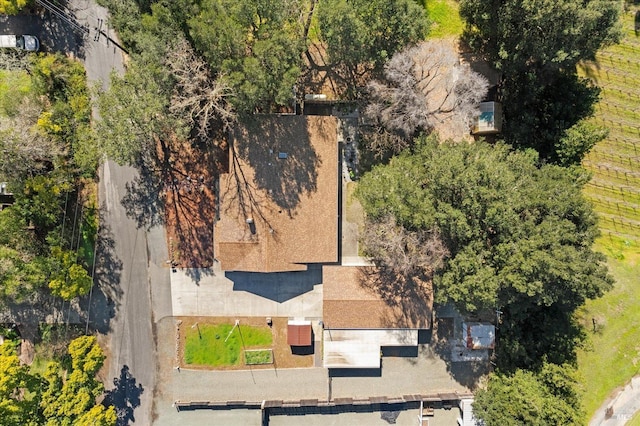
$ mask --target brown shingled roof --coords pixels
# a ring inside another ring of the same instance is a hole
[[[332,266],[324,265],[323,270],[323,320],[327,328],[431,328],[432,300],[431,283],[414,277],[410,280],[399,279],[395,282],[386,282],[390,277],[381,273],[376,267]]]
[[[220,220],[215,224],[214,239],[215,256],[223,270],[267,272],[306,270],[306,263],[336,262],[338,250],[338,152],[336,118],[315,116],[256,116],[250,123],[240,126],[233,132],[230,150],[230,171],[220,177]]]

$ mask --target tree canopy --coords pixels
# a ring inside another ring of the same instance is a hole
[[[217,76],[224,76],[233,88],[236,94],[232,101],[238,110],[244,112],[265,111],[271,104],[280,105],[290,105],[293,101],[293,88],[300,74],[302,65],[302,54],[305,48],[303,12],[307,2],[298,0],[273,0],[269,1],[247,0],[240,2],[228,0],[202,0],[199,5],[199,14],[188,19],[189,33],[193,40],[195,48],[203,54]]]
[[[56,425],[96,425],[111,426],[116,424],[117,417],[113,406],[106,407],[95,401],[103,393],[104,387],[96,378],[96,374],[101,367],[105,357],[94,336],[83,336],[72,341],[69,346],[70,363],[67,367],[55,362],[48,364],[44,375],[34,374],[29,371],[29,367],[20,364],[14,345],[7,341],[0,348],[0,416],[3,425]]]
[[[413,139],[419,131],[432,131],[437,122],[449,121],[462,128],[469,128],[472,121],[479,113],[478,104],[486,96],[488,84],[485,78],[471,70],[468,64],[461,64],[453,47],[442,42],[428,41],[405,49],[396,53],[384,67],[385,81],[372,80],[368,86],[371,99],[366,109],[366,114],[378,122],[389,131],[397,133],[408,139]]]
[[[474,50],[486,58],[503,73],[501,92],[505,118],[503,131],[506,142],[516,147],[535,148],[543,160],[566,164],[566,139],[578,140],[570,129],[593,112],[593,107],[600,91],[586,80],[576,77],[576,66],[580,60],[593,59],[598,49],[619,39],[621,32],[618,24],[619,2],[588,0],[580,2],[569,0],[462,0],[459,11],[466,22],[464,38]],[[578,163],[593,145],[587,141],[598,138],[598,129],[588,129],[592,133],[582,138],[582,142],[572,144],[572,164]],[[582,134],[587,129],[581,126]]]
[[[318,5],[318,20],[321,39],[326,45],[330,66],[347,81],[354,85],[363,84],[362,78],[370,72],[380,73],[385,63],[396,53],[408,45],[414,44],[424,39],[427,33],[429,24],[424,7],[411,0],[321,0]]]
[[[575,370],[571,366],[565,365],[544,364],[539,373],[525,370],[518,370],[510,375],[497,373],[490,377],[487,388],[480,390],[476,393],[473,405],[475,416],[484,422],[485,426],[519,425],[576,425],[581,424],[582,418],[578,394],[576,390]]]
[[[369,220],[380,220],[389,215],[408,230],[425,230],[439,233],[450,253],[449,259],[435,277],[435,299],[439,302],[453,302],[462,312],[475,313],[499,308],[504,312],[503,320],[511,331],[510,338],[517,342],[527,336],[538,344],[518,349],[518,357],[505,358],[505,364],[528,365],[536,362],[559,341],[543,327],[553,321],[571,323],[571,313],[587,299],[598,297],[612,286],[602,255],[591,250],[591,246],[597,233],[595,213],[580,191],[588,177],[577,169],[567,169],[553,165],[537,166],[537,157],[534,151],[513,152],[505,145],[439,143],[433,138],[420,140],[412,152],[405,151],[386,165],[377,166],[362,178],[357,191]],[[575,337],[560,333],[560,340]],[[535,321],[545,321],[540,328]]]
[[[460,13],[466,22],[465,37],[472,47],[483,54],[507,75],[517,73],[554,75],[559,70],[573,71],[579,61],[585,59],[593,59],[598,49],[604,45],[617,41],[620,35],[617,23],[620,5],[616,2],[596,0],[587,0],[579,2],[568,0],[462,0],[460,4]]]
[[[3,424],[8,426],[37,425],[37,400],[25,398],[16,398],[21,390],[27,390],[30,392],[38,392],[39,381],[29,374],[29,370],[28,366],[22,365],[13,345],[10,342],[0,345],[0,418]]]
[[[51,282],[55,295],[70,298],[87,292],[93,282],[87,272],[89,266],[83,257],[79,237],[74,233],[85,225],[86,215],[68,214],[73,207],[85,203],[78,194],[82,177],[94,176],[100,150],[91,142],[89,92],[86,85],[84,68],[81,63],[69,59],[60,54],[50,55],[38,55],[25,64],[28,73],[19,68],[0,73],[0,80],[5,83],[4,78],[17,84],[0,84],[0,147],[4,154],[0,160],[0,179],[8,183],[8,190],[14,194],[14,204],[0,212],[0,303],[28,302]],[[85,227],[82,235],[86,244],[94,238]],[[56,247],[60,252],[64,246],[65,262],[56,256]]]
[[[72,341],[69,345],[68,351],[70,358],[70,365],[66,365],[66,375],[62,375],[63,366],[54,362],[49,364],[43,377],[45,383],[40,401],[40,406],[46,425],[74,425],[78,423],[86,423],[88,414],[95,416],[96,424],[115,425],[117,419],[114,406],[106,407],[101,404],[96,404],[96,400],[104,391],[104,386],[96,377],[98,370],[102,367],[105,357],[94,336],[82,336]]]
[[[11,15],[16,14],[24,7],[29,3],[29,0],[0,0],[0,14],[4,14]]]

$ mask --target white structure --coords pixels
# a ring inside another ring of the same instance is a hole
[[[389,346],[418,346],[418,329],[325,329],[323,339],[323,364],[325,368],[380,368],[381,348]]]
[[[467,348],[475,350],[480,349],[493,349],[495,345],[495,326],[487,323],[472,322],[462,323],[463,333],[463,338]]]
[[[11,48],[15,49],[35,52],[39,50],[40,45],[37,37],[30,35],[0,35],[0,48]]]
[[[478,421],[475,417],[473,413],[473,409],[472,405],[474,401],[474,398],[464,398],[460,400],[459,405],[461,412],[461,416],[458,420],[458,426],[479,426],[483,424],[482,422]]]
[[[502,129],[502,107],[500,103],[491,101],[492,102],[483,102],[479,104],[480,115],[478,116],[472,129],[472,133],[475,135],[487,135],[500,133]]]

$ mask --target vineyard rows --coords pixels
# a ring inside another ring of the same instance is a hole
[[[601,98],[595,109],[596,113],[594,122],[609,128],[609,135],[595,147],[586,157],[583,164],[593,175],[591,181],[585,186],[584,193],[592,202],[599,217],[599,225],[604,234],[613,235],[627,239],[640,240],[640,41],[636,40],[632,20],[625,20],[626,37],[621,44],[607,48],[596,56],[596,62],[589,64],[584,73],[592,78],[601,89]]]

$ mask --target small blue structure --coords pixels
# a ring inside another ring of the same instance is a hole
[[[500,133],[502,129],[502,107],[500,103],[492,101],[488,102],[483,102],[479,104],[480,113],[472,129],[472,133],[475,135],[487,135]]]

